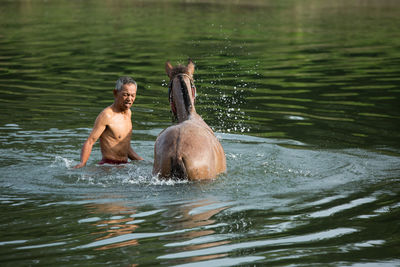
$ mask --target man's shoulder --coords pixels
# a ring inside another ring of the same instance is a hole
[[[118,116],[122,114],[122,112],[117,112],[114,110],[112,105],[107,107],[99,114],[98,118],[102,120],[110,121],[114,119],[116,115],[117,116]],[[126,111],[129,116],[131,116],[131,110],[128,110]]]
[[[107,106],[109,107],[104,108],[100,114],[109,115],[115,114],[114,113],[114,112],[112,108],[112,106]]]
[[[98,118],[98,119],[103,120],[113,119],[112,118],[114,114],[114,112],[111,107],[111,106],[109,106],[105,108],[99,113]]]

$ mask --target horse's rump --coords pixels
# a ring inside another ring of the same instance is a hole
[[[210,171],[214,173],[215,167],[215,151],[217,143],[213,134],[205,128],[189,120],[179,125],[172,126],[164,130],[159,136],[156,141],[155,148],[155,162],[153,172],[167,178],[172,178],[187,179],[193,176],[200,176],[206,178],[210,176]]]
[[[179,157],[171,157],[171,161],[170,165],[171,171],[171,176],[172,178],[183,179],[187,179],[188,177],[188,176],[185,164],[183,158]]]

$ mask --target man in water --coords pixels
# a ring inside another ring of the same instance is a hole
[[[98,164],[123,164],[128,162],[128,158],[132,160],[144,160],[132,148],[130,144],[132,131],[131,114],[131,110],[130,109],[136,97],[137,85],[135,81],[129,77],[120,77],[117,81],[114,91],[114,103],[110,106],[107,107],[98,115],[91,133],[82,148],[80,162],[73,168],[80,168],[86,165],[95,142],[100,138],[100,144],[102,156],[102,160]]]

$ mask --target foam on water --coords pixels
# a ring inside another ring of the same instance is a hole
[[[255,197],[305,191],[312,189],[317,190],[328,190],[343,184],[350,188],[378,180],[387,173],[389,174],[398,161],[397,157],[360,149],[330,150],[315,150],[303,143],[292,140],[279,140],[224,133],[216,133],[224,147],[227,157],[228,172],[214,181],[214,186],[210,187],[201,183],[202,190],[214,191],[224,189],[220,194],[239,199],[244,195],[251,195]],[[70,193],[83,194],[94,186],[110,191],[124,191],[129,188],[135,190],[135,186],[174,186],[192,183],[185,180],[162,180],[152,175],[153,141],[143,141],[135,142],[134,147],[146,160],[118,166],[96,164],[96,158],[100,158],[100,152],[95,148],[87,166],[77,170],[73,168],[79,158],[79,144],[74,149],[62,141],[67,137],[81,139],[87,134],[87,130],[63,130],[52,129],[45,131],[20,131],[17,136],[12,132],[1,137],[7,141],[12,142],[17,138],[33,145],[22,147],[18,150],[14,147],[9,149],[2,148],[2,168],[3,177],[2,184],[15,189],[27,191]],[[141,133],[153,136],[154,129]],[[7,165],[9,161],[13,161],[14,165]],[[46,150],[36,148],[46,147]]]

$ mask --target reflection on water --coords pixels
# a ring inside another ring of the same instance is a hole
[[[185,229],[190,229],[192,230],[166,239],[169,243],[165,244],[166,247],[176,248],[183,251],[189,251],[189,253],[203,249],[216,247],[230,243],[232,241],[226,240],[227,236],[218,238],[214,229],[221,226],[216,224],[216,220],[212,217],[229,207],[223,203],[211,202],[207,200],[201,200],[194,203],[189,203],[181,206],[179,210],[168,215],[168,220],[163,223],[168,224],[174,227]],[[198,257],[192,256],[183,262],[196,262],[206,260],[214,259],[227,256],[227,254],[213,253],[210,255]]]
[[[320,266],[399,265],[399,137],[400,17],[400,3],[392,0],[338,1],[250,1],[178,0],[156,1],[16,1],[0,1],[0,211],[0,261],[2,266],[114,265],[118,266],[155,265],[201,266],[268,265]],[[160,131],[170,125],[170,118],[164,62],[169,59],[172,63],[185,62],[189,56],[196,62],[197,111],[217,133],[227,155],[228,173],[211,182],[163,181],[151,176],[154,140]],[[133,108],[133,147],[146,160],[121,166],[97,166],[101,156],[99,147],[95,146],[86,169],[72,170],[79,159],[80,148],[90,132],[97,114],[113,100],[112,90],[115,80],[122,75],[132,75],[139,84],[138,95]]]
[[[94,241],[88,244],[79,245],[78,249],[87,248],[92,248],[95,250],[111,250],[117,248],[145,245],[148,239],[159,237],[162,242],[167,242],[164,247],[176,247],[184,251],[198,251],[206,248],[210,248],[227,244],[232,241],[226,240],[230,235],[217,237],[214,228],[219,228],[225,224],[216,223],[212,217],[229,207],[222,203],[212,202],[208,200],[197,200],[196,202],[190,203],[186,203],[180,206],[171,206],[170,210],[161,209],[142,212],[136,212],[136,207],[128,207],[126,203],[111,202],[105,203],[93,203],[84,205],[85,209],[89,210],[88,215],[90,217],[77,221],[82,224],[89,223],[97,229],[90,234],[96,237]],[[154,222],[152,218],[161,213],[163,218],[155,223],[168,228],[171,231],[166,231],[150,232],[146,232],[147,227],[142,225]],[[194,262],[228,256],[225,254],[218,254],[212,253],[212,255],[197,257],[191,257],[183,262]]]
[[[80,222],[89,222],[95,220],[94,226],[96,226],[99,231],[91,233],[94,235],[101,235],[101,237],[96,238],[95,241],[108,240],[118,236],[133,233],[138,226],[135,221],[134,216],[134,210],[128,208],[118,203],[100,203],[98,204],[91,204],[85,205],[87,209],[91,210],[91,214],[95,215],[100,213],[101,214],[106,214],[111,216],[110,218],[105,220],[97,219],[99,217],[91,218],[93,219],[80,220]],[[96,248],[98,250],[103,250],[121,247],[128,246],[138,245],[138,241],[134,239],[128,241],[106,245]]]

